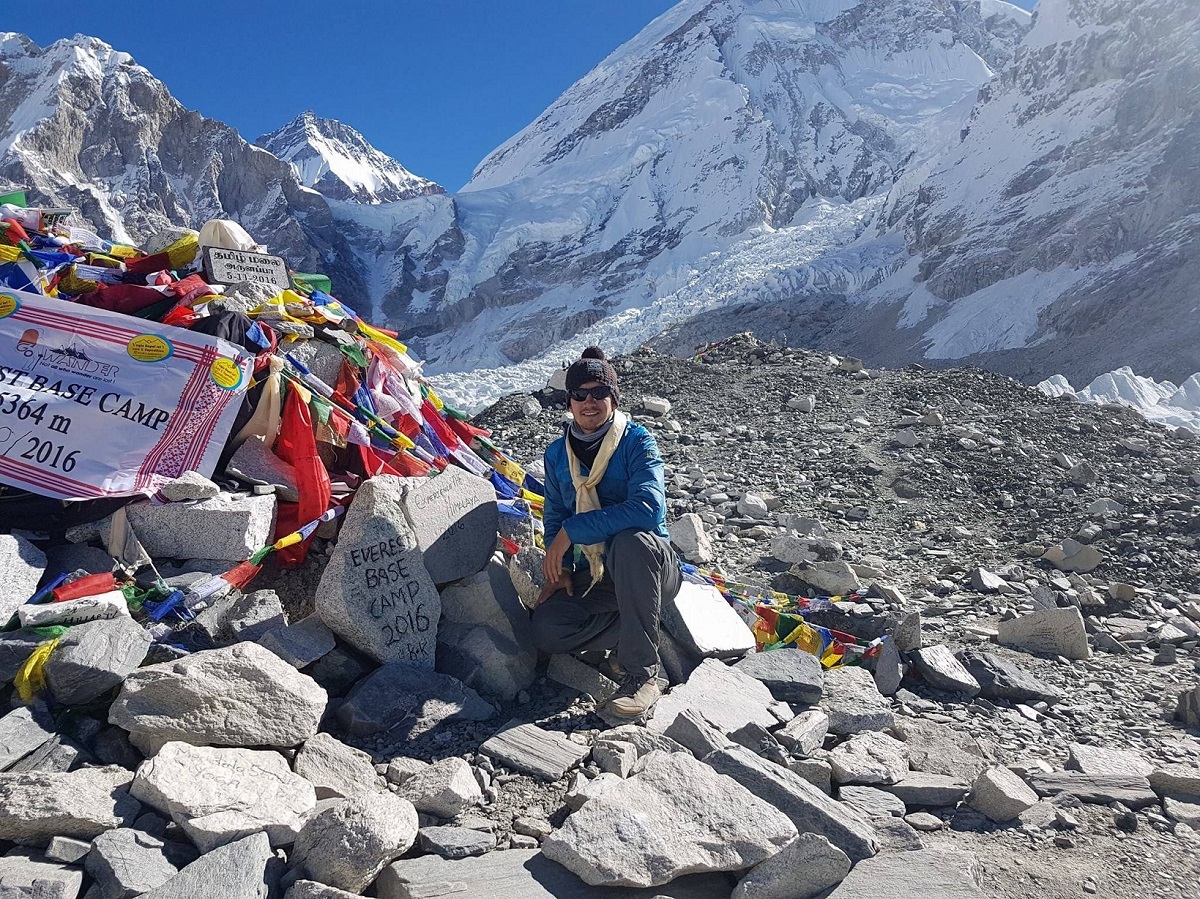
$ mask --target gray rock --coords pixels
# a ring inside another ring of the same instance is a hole
[[[831,733],[843,736],[851,735],[865,730],[878,731],[891,726],[895,719],[887,700],[881,695],[870,672],[860,667],[841,667],[832,669],[825,673],[824,692],[822,707],[830,719],[829,729]]]
[[[336,645],[332,650],[305,668],[305,673],[312,677],[332,697],[343,697],[355,684],[376,667],[374,663],[349,647]]]
[[[880,732],[864,732],[854,736],[835,747],[828,755],[834,782],[840,784],[893,784],[902,780],[909,772],[907,748],[902,743]]]
[[[8,769],[10,773],[49,772],[63,772],[68,771],[82,764],[95,761],[83,747],[68,737],[56,734],[52,739],[48,740],[28,755],[16,762]]]
[[[564,797],[564,803],[571,809],[575,811],[583,807],[585,803],[601,795],[623,781],[618,775],[603,772],[590,779],[582,774],[578,774]]]
[[[1179,694],[1176,705],[1175,717],[1187,727],[1200,729],[1200,684],[1191,689]]]
[[[301,879],[296,881],[289,887],[283,899],[355,899],[359,894],[342,890],[319,883],[315,881]]]
[[[894,817],[904,817],[906,809],[904,802],[894,795],[874,787],[846,785],[839,788],[839,801],[849,805],[868,819]]]
[[[809,755],[822,747],[829,730],[829,716],[819,709],[810,709],[799,714],[776,733],[776,738],[783,744],[804,755]]]
[[[297,502],[299,498],[295,468],[278,456],[259,438],[251,437],[240,444],[227,466],[226,472],[250,484],[267,484],[275,486],[278,499],[287,502]]]
[[[332,632],[318,614],[313,614],[296,623],[272,629],[258,638],[257,642],[277,655],[289,664],[298,669],[302,669],[325,656],[335,648],[336,640]]]
[[[906,852],[920,851],[927,848],[916,829],[906,820],[893,817],[872,819],[879,842],[881,853]]]
[[[969,574],[971,588],[976,591],[986,593],[994,593],[1006,586],[1006,581],[998,575],[982,567],[974,567]]]
[[[423,851],[433,853],[447,859],[458,859],[481,855],[496,848],[497,842],[494,834],[461,827],[444,826],[422,827],[418,833],[418,844]]]
[[[1083,544],[1071,538],[1067,538],[1059,544],[1052,546],[1043,554],[1042,559],[1052,564],[1060,571],[1084,573],[1092,571],[1104,561],[1104,555],[1095,547],[1087,544]]]
[[[91,744],[92,752],[100,763],[108,765],[119,765],[132,771],[140,765],[144,757],[130,742],[128,733],[119,727],[111,725],[104,728],[93,740]]]
[[[857,592],[862,586],[853,568],[844,561],[801,563],[793,566],[790,572],[811,586],[821,595],[838,596]]]
[[[139,803],[128,795],[127,788],[133,776],[127,770],[113,766],[76,769],[69,772],[0,774],[0,839],[29,844],[44,845],[53,836],[64,836],[90,840],[105,831],[131,822],[140,808]]]
[[[956,658],[949,648],[943,645],[936,645],[912,651],[911,657],[914,666],[928,684],[937,689],[974,696],[980,692],[980,685]]]
[[[1169,796],[1187,801],[1195,800],[1200,802],[1200,767],[1181,765],[1158,766],[1149,774],[1148,781],[1156,793],[1161,796]]]
[[[77,705],[87,703],[117,686],[143,662],[150,645],[150,636],[144,628],[129,617],[122,616],[112,619],[86,622],[71,627],[62,637],[44,668],[47,683],[56,701],[64,705]]]
[[[975,737],[954,730],[944,725],[922,719],[898,718],[893,729],[905,743],[908,750],[910,767],[914,771],[945,775],[969,782],[990,765],[991,759]]]
[[[720,730],[727,732],[736,730],[748,723],[754,722],[769,728],[778,723],[770,710],[775,700],[763,683],[715,659],[705,659],[692,673],[685,684],[675,687],[657,703],[653,716],[646,726],[662,734],[684,709],[694,709]]]
[[[271,867],[273,857],[269,840],[264,833],[255,833],[207,853],[184,868],[168,881],[142,895],[141,899],[217,899],[267,899],[274,891],[275,879]]]
[[[176,875],[182,867],[196,860],[198,854],[190,847],[177,843],[166,842],[141,831],[128,828],[118,828],[96,836],[86,860],[86,870],[99,886],[103,899],[131,899],[157,887]]]
[[[0,858],[0,897],[9,898],[46,896],[56,898],[78,896],[83,880],[82,872],[77,868],[66,866],[26,849],[14,849]],[[34,890],[35,883],[41,885],[39,889]]]
[[[1062,692],[1041,678],[1034,675],[1012,662],[994,653],[965,651],[959,655],[959,659],[968,672],[980,686],[980,696],[992,700],[998,699],[1019,702],[1034,701],[1059,702],[1063,696]]]
[[[494,490],[490,483],[455,466],[451,466],[433,478],[407,479],[402,500],[403,510],[424,554],[424,564],[434,583],[443,584],[460,579],[482,570],[495,550],[498,530],[498,510]]]
[[[729,899],[729,885],[724,874],[699,874],[681,877],[664,886],[637,890],[624,887],[589,886],[565,868],[533,849],[513,849],[460,860],[448,860],[432,855],[398,861],[384,869],[374,886],[380,899],[430,899],[435,896],[449,896],[455,899],[592,899]]]
[[[861,899],[865,896],[895,897],[918,896],[940,899],[983,899],[984,895],[978,885],[978,865],[974,855],[962,852],[924,849],[922,850],[883,854],[858,864],[826,899]]]
[[[53,722],[44,706],[23,706],[13,710],[0,719],[0,771],[8,770],[20,760],[36,750],[54,737]]]
[[[401,792],[420,812],[442,818],[452,818],[482,802],[483,796],[470,765],[462,758],[450,757],[427,766],[404,781]]]
[[[685,753],[651,753],[641,772],[587,803],[542,843],[545,856],[571,870],[587,883],[642,887],[662,885],[685,873],[740,870],[765,860],[796,838],[796,829],[782,813]]]
[[[56,836],[51,839],[47,847],[45,855],[48,859],[68,864],[73,864],[82,861],[90,851],[92,845],[91,841],[78,840],[73,838]]]
[[[813,832],[824,836],[854,861],[859,861],[874,854],[878,847],[871,825],[855,811],[834,801],[801,777],[785,768],[762,759],[743,747],[737,746],[715,752],[705,757],[704,761],[718,772],[731,777],[756,796],[783,812],[795,825],[799,832]]]
[[[820,661],[812,654],[796,648],[784,648],[771,651],[753,653],[736,664],[737,669],[763,682],[778,701],[813,704],[821,700],[824,680]]]
[[[1031,773],[1026,780],[1039,795],[1048,796],[1066,793],[1084,802],[1103,804],[1121,802],[1133,810],[1159,803],[1158,797],[1151,788],[1146,777],[1138,775],[1091,775],[1078,772],[1065,771],[1050,773]]]
[[[294,772],[307,780],[314,786],[316,799],[349,798],[381,789],[371,756],[363,751],[347,745],[326,733],[317,733],[305,743],[296,756],[293,765]]]
[[[1167,797],[1163,802],[1164,814],[1173,821],[1179,822],[1194,828],[1200,828],[1200,803],[1186,802]]]
[[[345,517],[337,545],[325,569],[316,594],[317,613],[336,634],[377,661],[401,663],[428,670],[434,667],[438,624],[442,603],[423,561],[417,537],[403,507],[406,479],[383,475],[369,479],[359,489]]]
[[[739,882],[730,899],[809,899],[842,881],[851,870],[851,862],[845,853],[830,844],[825,838],[815,834],[805,833],[778,853],[750,870]]]
[[[464,625],[448,624],[443,621],[438,633],[437,671],[454,677],[481,693],[509,703],[533,683],[536,673],[537,654],[532,645],[523,648],[489,625]]]
[[[892,696],[899,690],[905,673],[905,667],[894,638],[885,640],[875,662],[874,679],[878,692],[884,696]]]
[[[706,564],[712,562],[715,557],[712,542],[705,529],[702,519],[695,513],[690,512],[682,514],[678,520],[668,523],[668,528],[671,542],[688,561],[697,564]]]
[[[897,650],[901,653],[911,652],[922,647],[922,619],[919,611],[915,611],[907,614],[895,627],[892,638],[895,642]]]
[[[47,563],[45,554],[20,535],[0,534],[0,626],[4,625],[16,611],[17,607],[25,603],[35,593]]]
[[[347,733],[353,736],[365,736],[385,731],[402,737],[418,736],[443,723],[490,720],[495,714],[495,709],[474,691],[452,677],[419,669],[403,663],[390,663],[382,666],[357,683],[336,713],[338,720]]]
[[[1032,652],[1062,656],[1066,658],[1080,660],[1089,658],[1090,654],[1084,622],[1079,609],[1073,606],[1065,608],[1051,608],[1039,610],[1008,621],[999,622],[998,639],[1000,643]]]
[[[1133,775],[1148,776],[1155,770],[1155,766],[1138,752],[1070,742],[1068,746],[1068,759],[1064,768],[1092,775]]]
[[[666,730],[664,735],[683,745],[697,757],[702,759],[711,752],[733,745],[733,741],[710,724],[700,713],[693,709],[684,709],[674,720]]]
[[[429,767],[429,763],[413,758],[400,756],[392,759],[388,764],[385,774],[387,781],[392,784],[400,785]]]
[[[973,784],[966,803],[994,822],[1005,823],[1014,819],[1038,802],[1038,795],[1015,774],[1004,766],[993,766],[980,774]]]
[[[162,485],[159,489],[159,493],[169,502],[179,502],[210,499],[217,497],[221,492],[220,487],[208,478],[195,471],[186,471],[177,478]]]
[[[385,866],[402,855],[412,846],[418,831],[417,812],[410,802],[388,792],[378,792],[341,802],[310,817],[297,838],[289,862],[293,867],[307,872],[311,879],[352,892],[360,892],[375,879]]]
[[[832,768],[827,762],[819,759],[799,759],[794,757],[788,760],[786,767],[829,797],[832,795]]]
[[[639,757],[636,747],[629,743],[611,740],[595,744],[592,749],[592,759],[602,772],[615,774],[624,779],[630,776]]]
[[[718,591],[710,585],[684,582],[676,596],[662,603],[662,624],[686,650],[698,657],[725,658],[738,658],[755,649],[755,638],[745,623]]]
[[[109,721],[129,731],[162,741],[177,740],[193,743],[238,746],[295,746],[316,734],[329,697],[321,687],[268,650],[249,642],[222,649],[197,652],[181,660],[144,667],[128,676],[109,712]]]
[[[15,677],[20,668],[37,647],[47,640],[34,632],[22,630],[0,633],[0,683],[10,683]],[[7,621],[7,617],[2,620]]]
[[[295,839],[307,814],[317,805],[313,785],[289,769],[286,759],[276,752],[235,748],[200,747],[172,741],[140,767],[130,789],[131,795],[173,819],[203,853],[262,830],[275,846],[288,845]]]
[[[593,667],[568,654],[557,654],[550,657],[546,672],[548,678],[579,693],[589,695],[599,703],[605,701],[613,695],[619,687],[617,683]]]
[[[71,572],[81,569],[89,574],[110,573],[114,568],[114,559],[106,551],[90,545],[72,544],[63,544],[46,549],[47,568],[57,572]]]
[[[219,644],[226,644],[242,641],[255,641],[267,633],[285,626],[288,622],[281,601],[274,590],[260,590],[245,594],[232,594],[219,600],[197,616],[197,623]]]
[[[153,558],[193,559],[200,558],[228,561],[245,561],[255,551],[270,542],[275,523],[276,499],[273,495],[264,496],[238,495],[224,493],[210,499],[184,503],[152,504],[148,502],[134,503],[124,507],[129,523],[147,553]]]
[[[581,763],[590,754],[590,748],[571,741],[556,733],[545,730],[533,724],[512,720],[479,747],[481,752],[494,758],[514,770],[525,772],[549,781],[559,780],[572,768]]]
[[[911,771],[906,777],[893,784],[884,784],[879,787],[896,796],[904,802],[906,806],[918,808],[952,806],[960,802],[970,789],[970,783],[952,776]]]

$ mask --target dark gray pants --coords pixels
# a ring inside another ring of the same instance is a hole
[[[574,597],[563,590],[556,591],[533,612],[531,619],[533,640],[539,649],[549,654],[590,650],[616,650],[616,658],[624,670],[640,677],[656,677],[659,671],[658,641],[661,601],[675,598],[681,586],[681,573],[668,541],[656,534],[629,529],[617,534],[607,552],[603,577],[586,596],[582,595],[592,580],[588,569],[573,574]]]

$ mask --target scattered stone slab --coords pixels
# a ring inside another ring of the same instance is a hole
[[[857,862],[874,854],[879,849],[872,828],[866,819],[850,808],[834,801],[801,777],[787,769],[762,759],[740,745],[714,752],[704,758],[704,762],[719,772],[732,778],[756,796],[783,812],[793,823],[799,832],[812,832],[823,836]]]
[[[92,842],[66,837],[55,837],[51,838],[46,850],[46,857],[53,861],[57,861],[67,864],[73,864],[82,861],[91,850]]]
[[[854,736],[835,747],[828,755],[828,761],[831,766],[834,782],[840,784],[893,784],[902,780],[909,772],[908,755],[904,744],[885,734],[878,732],[864,732]]]
[[[181,502],[210,499],[220,496],[221,491],[220,487],[208,478],[195,471],[186,471],[177,478],[162,485],[159,489],[161,496],[169,502]]]
[[[1187,801],[1194,799],[1200,802],[1200,767],[1181,765],[1171,765],[1156,768],[1148,777],[1148,781],[1156,793],[1161,796],[1169,796]]]
[[[274,486],[276,494],[282,502],[299,502],[299,497],[295,468],[275,454],[263,439],[253,436],[240,444],[227,465],[226,473],[250,484],[265,484]]]
[[[64,705],[78,705],[86,703],[116,687],[143,662],[150,647],[150,638],[146,629],[129,617],[121,616],[113,619],[92,621],[72,626],[60,639],[44,668],[47,683],[56,701]]]
[[[274,892],[276,880],[271,869],[273,857],[269,839],[265,833],[255,833],[206,853],[183,869],[168,881],[142,895],[141,899],[202,899],[219,896],[223,899],[265,899]]]
[[[409,801],[385,791],[369,794],[339,802],[309,818],[297,838],[289,862],[295,868],[307,872],[309,878],[334,887],[356,893],[366,888],[388,864],[405,853],[415,841],[418,830],[417,811]]]
[[[1015,819],[1038,802],[1038,795],[1020,778],[1004,766],[993,766],[980,774],[973,783],[967,804],[994,822],[1003,824]]]
[[[755,639],[753,633],[714,586],[684,581],[674,599],[662,602],[662,625],[694,656],[709,658],[738,658],[755,649]]]
[[[404,783],[409,779],[429,767],[429,763],[418,759],[401,756],[392,759],[388,764],[385,776],[389,783],[399,785]]]
[[[974,854],[943,850],[922,849],[915,851],[887,853],[859,863],[833,892],[829,894],[828,899],[861,899],[865,896],[920,896],[939,899],[983,899],[984,895],[978,885],[978,865]]]
[[[937,689],[974,696],[980,692],[980,685],[954,655],[950,649],[942,644],[914,650],[910,656],[915,668],[929,685]]]
[[[941,819],[936,816],[926,812],[917,812],[903,815],[903,820],[915,830],[919,832],[935,832],[944,829],[945,824]]]
[[[215,497],[193,502],[157,504],[138,502],[124,507],[129,523],[148,555],[153,558],[188,559],[200,558],[227,561],[245,561],[255,551],[270,542],[275,522],[277,497],[222,493]]]
[[[407,479],[384,475],[367,479],[354,497],[340,532],[338,542],[323,573],[316,595],[316,611],[336,634],[378,662],[399,662],[430,671],[435,663],[437,629],[442,603],[428,572],[416,534],[404,508]],[[495,542],[495,529],[486,547],[489,557]],[[471,572],[481,569],[488,559],[486,555]],[[476,484],[483,481],[461,472]],[[452,475],[447,484],[457,479]]]
[[[1070,742],[1068,746],[1068,759],[1065,765],[1066,770],[1078,771],[1090,775],[1138,775],[1146,777],[1156,769],[1154,765],[1138,752]]]
[[[736,664],[735,668],[763,682],[776,700],[803,704],[813,704],[819,702],[822,696],[824,679],[821,663],[814,655],[796,648],[785,648],[764,652],[752,653]]]
[[[908,748],[910,768],[914,771],[945,775],[969,782],[990,765],[991,760],[976,738],[941,724],[921,719],[903,717],[897,719],[894,730]]]
[[[139,803],[128,795],[128,786],[133,776],[128,770],[114,766],[82,768],[68,772],[0,773],[0,839],[41,846],[57,835],[90,840],[107,830],[130,823],[140,808]]]
[[[839,801],[849,805],[868,819],[905,816],[906,808],[904,802],[894,795],[874,787],[845,785],[839,788]]]
[[[679,519],[668,524],[668,530],[672,544],[679,550],[688,561],[697,564],[711,563],[715,557],[712,543],[704,527],[703,521],[698,514],[689,512],[681,515]]]
[[[23,849],[14,849],[0,858],[0,897],[15,899],[30,896],[34,897],[45,896],[49,899],[78,896],[82,886],[83,875],[80,869],[57,863],[37,853]],[[35,884],[41,885],[37,891],[33,889]]]
[[[1174,821],[1182,823],[1194,828],[1200,828],[1200,803],[1186,802],[1168,797],[1163,800],[1163,806],[1166,816]]]
[[[595,668],[568,654],[557,654],[550,657],[546,673],[548,678],[580,693],[590,695],[598,703],[602,703],[615,694],[619,685]]]
[[[1039,795],[1048,796],[1066,793],[1084,802],[1108,805],[1119,801],[1134,810],[1155,804],[1159,801],[1145,776],[1133,775],[1091,775],[1080,772],[1065,771],[1050,773],[1031,773],[1026,781]]]
[[[99,835],[92,843],[91,852],[87,855],[86,870],[99,886],[104,899],[132,899],[161,885],[177,874],[182,867],[196,860],[197,854],[190,846],[164,841],[141,831],[130,828],[118,828]]]
[[[1105,557],[1098,549],[1088,544],[1083,544],[1071,538],[1067,538],[1060,543],[1047,549],[1042,558],[1060,571],[1067,572],[1087,573],[1093,570],[1105,561]]]
[[[0,719],[0,771],[8,770],[20,760],[36,750],[54,737],[53,723],[44,706],[24,706],[13,710]]]
[[[420,829],[418,833],[418,844],[423,851],[433,853],[447,859],[458,859],[481,855],[496,848],[497,842],[494,834],[462,827],[444,826],[433,826]]]
[[[1180,694],[1177,700],[1175,717],[1187,727],[1200,729],[1200,684]]]
[[[308,813],[317,805],[313,784],[291,771],[286,760],[276,752],[235,748],[200,747],[172,741],[140,767],[130,789],[131,795],[173,819],[203,853],[257,832],[265,831],[274,846],[289,845],[296,837]]]
[[[693,709],[684,709],[666,730],[664,736],[676,741],[692,752],[695,757],[702,759],[711,752],[733,745],[733,741],[709,723],[700,713]]]
[[[19,606],[32,597],[45,570],[47,562],[45,554],[20,535],[0,534],[0,627],[8,622]]]
[[[325,656],[335,648],[336,639],[333,633],[318,615],[313,614],[295,623],[270,630],[258,638],[258,643],[273,652],[289,664],[298,669],[302,669]]]
[[[318,733],[307,741],[297,754],[293,764],[294,772],[314,785],[316,799],[349,798],[381,789],[371,756],[363,751],[347,745],[326,733]]]
[[[469,764],[461,758],[450,757],[429,765],[405,780],[401,792],[420,812],[442,818],[452,818],[480,803],[483,798],[482,792]]]
[[[730,732],[752,722],[771,728],[778,722],[769,709],[775,701],[769,690],[762,682],[716,659],[705,659],[692,673],[685,684],[675,687],[656,704],[653,716],[646,726],[657,732],[664,733],[679,714],[685,709],[694,709],[713,725],[724,732]]]
[[[399,737],[414,737],[433,729],[440,724],[464,721],[485,721],[495,716],[495,708],[474,691],[453,677],[428,671],[403,663],[396,662],[383,665],[357,683],[337,710],[337,719],[347,733],[353,736],[367,736],[387,731]]]
[[[829,717],[829,731],[840,736],[848,736],[863,731],[880,731],[893,725],[895,719],[888,702],[880,693],[870,672],[860,666],[834,668],[825,673],[822,707]]]
[[[969,577],[971,588],[977,592],[986,593],[994,593],[1007,586],[1005,579],[993,572],[982,567],[975,567],[970,572]]]
[[[83,764],[95,761],[85,748],[70,738],[59,733],[7,769],[10,773],[47,772],[64,772]]]
[[[654,751],[673,752],[684,752],[688,749],[667,735],[658,733],[636,724],[626,724],[611,728],[598,735],[593,747],[601,747],[610,743],[620,743],[634,746],[639,759]]]
[[[0,683],[11,683],[20,668],[39,645],[47,640],[41,636],[30,631],[18,630],[0,634]],[[0,621],[7,621],[2,612],[0,610]],[[0,602],[4,595],[0,591]]]
[[[875,663],[874,679],[878,692],[884,696],[893,696],[900,688],[906,669],[895,639],[885,639]]]
[[[1042,609],[999,624],[998,641],[1031,652],[1062,656],[1069,659],[1082,660],[1089,658],[1090,654],[1084,622],[1079,609],[1075,607]]]
[[[357,894],[342,890],[314,881],[301,879],[296,881],[289,887],[283,899],[356,899]]]
[[[197,615],[197,624],[207,632],[217,645],[226,645],[241,641],[255,641],[269,632],[287,625],[287,618],[280,599],[274,590],[260,590],[244,594],[226,596]]]
[[[920,851],[926,847],[919,833],[907,820],[893,817],[873,819],[881,853],[908,852]]]
[[[590,886],[536,849],[513,849],[460,860],[448,860],[432,855],[400,860],[385,868],[374,885],[380,899],[431,899],[436,896],[451,899],[601,899],[728,899],[730,890],[725,874],[698,874],[681,877],[664,886],[636,890],[625,887]]]
[[[568,807],[576,811],[589,801],[601,795],[623,781],[617,774],[603,772],[594,777],[589,779],[585,774],[578,774],[564,798],[564,802]]]
[[[846,854],[831,844],[823,837],[815,834],[805,833],[775,855],[751,869],[739,882],[730,899],[809,899],[843,880],[850,871],[851,863]]]
[[[510,768],[550,781],[561,780],[568,771],[588,757],[591,748],[572,742],[559,734],[545,730],[531,723],[523,723],[514,719],[506,724],[495,734],[480,746],[481,752],[494,758]]]
[[[401,499],[403,511],[422,551],[425,568],[434,584],[443,584],[463,578],[482,570],[495,550],[499,515],[494,490],[488,482],[455,466],[450,466],[434,478],[404,478],[404,491]]]
[[[178,661],[146,666],[129,675],[109,712],[109,721],[133,733],[161,741],[176,740],[192,743],[237,746],[295,746],[315,735],[327,703],[327,694],[313,679],[293,668],[278,656],[257,644],[246,642],[226,648],[196,652]]]
[[[665,884],[686,873],[741,870],[765,860],[796,838],[796,829],[785,815],[704,764],[683,753],[651,753],[641,772],[587,803],[543,842],[542,852],[590,884],[644,887]]]
[[[995,653],[970,651],[964,651],[958,657],[968,672],[980,685],[980,696],[990,700],[1058,702],[1063,698],[1062,692],[1037,676]]]
[[[808,756],[822,747],[829,730],[829,716],[819,709],[811,709],[800,713],[774,734],[780,743]]]
[[[960,802],[970,789],[970,783],[951,776],[912,771],[906,777],[894,784],[884,784],[879,787],[898,797],[909,807],[935,807],[952,806]]]
[[[443,621],[438,634],[437,670],[454,677],[483,694],[495,697],[505,703],[513,700],[533,683],[536,673],[537,653],[531,644],[524,649],[489,625],[464,625],[448,624]]]
[[[853,568],[844,561],[824,562],[798,563],[791,568],[789,572],[814,588],[819,594],[829,596],[839,596],[857,592],[862,586]]]

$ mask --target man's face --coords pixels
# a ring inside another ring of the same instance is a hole
[[[615,406],[611,391],[599,382],[594,380],[582,384],[578,390],[571,392],[570,409],[575,422],[583,433],[592,433],[599,429],[613,414]],[[593,395],[598,387],[600,393],[608,392],[602,399],[598,399]],[[575,397],[586,391],[586,397],[581,400]]]

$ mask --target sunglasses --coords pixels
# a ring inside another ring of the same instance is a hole
[[[606,385],[599,385],[594,387],[585,389],[574,389],[569,392],[570,398],[577,402],[585,402],[589,397],[597,401],[602,401],[612,395],[612,388]]]

